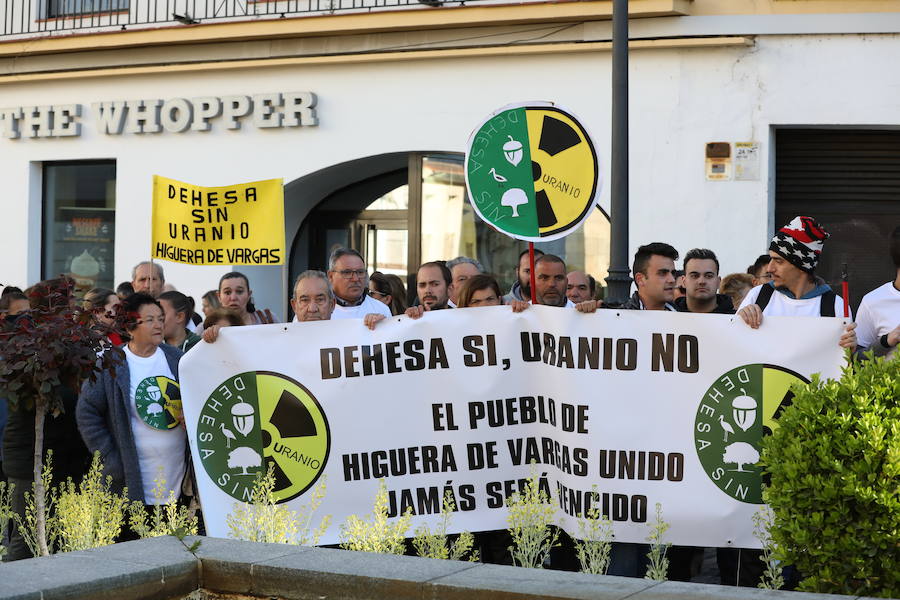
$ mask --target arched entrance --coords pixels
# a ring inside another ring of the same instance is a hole
[[[516,260],[526,245],[494,231],[477,217],[467,199],[462,153],[412,152],[379,155],[336,165],[298,179],[285,186],[286,239],[289,245],[289,282],[306,269],[327,270],[327,258],[335,246],[349,246],[359,251],[364,257],[370,272],[378,270],[399,275],[408,282],[408,289],[413,291],[415,271],[419,264],[433,260],[447,260],[462,255],[478,259],[498,280],[505,291],[514,283]],[[605,214],[597,209],[580,230],[564,239],[536,245],[546,252],[557,254],[566,260],[571,269],[587,270],[601,282],[608,266],[609,222]]]

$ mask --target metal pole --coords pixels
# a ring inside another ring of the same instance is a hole
[[[631,281],[628,256],[629,242],[628,121],[628,0],[613,0],[612,96],[611,183],[611,231],[610,266],[606,280],[608,284],[607,304],[617,306],[625,302],[629,296]]]

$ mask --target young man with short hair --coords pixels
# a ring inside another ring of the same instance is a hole
[[[410,307],[405,312],[406,316],[416,319],[422,316],[424,312],[444,309],[448,309],[449,289],[452,279],[451,273],[443,261],[433,261],[422,264],[417,271],[416,282],[416,287],[419,305]]]
[[[446,309],[449,298],[449,287],[453,281],[450,271],[442,261],[433,261],[422,264],[417,272],[416,283],[418,296],[420,304],[426,311]]]
[[[655,242],[639,247],[634,257],[632,272],[637,290],[620,308],[627,310],[675,310],[673,303],[676,284],[675,273],[675,262],[679,256],[677,250],[667,243]],[[632,543],[612,542],[608,574],[631,577],[641,577],[646,567],[646,559],[647,545]],[[597,306],[596,300],[580,304],[579,309],[586,305],[591,307],[584,312],[589,312]]]
[[[714,252],[708,249],[696,249],[689,250],[684,259],[684,284],[686,292],[684,296],[675,299],[674,306],[680,312],[703,313],[734,314],[735,310],[731,298],[726,295],[717,293],[721,279],[719,275],[719,262]]]
[[[409,307],[404,313],[408,318],[419,319],[427,312],[444,309],[448,309],[449,289],[452,279],[450,271],[442,260],[423,263],[418,269],[416,279],[416,288],[419,305]],[[364,317],[364,324],[373,331],[377,324],[386,318],[381,314],[369,314]]]
[[[511,288],[509,293],[503,297],[504,304],[511,304],[512,300],[526,301],[530,301],[531,297],[530,278],[530,261],[528,249],[520,253],[516,269],[516,274],[517,280]],[[535,249],[534,253],[536,262],[539,257],[544,255],[543,250]]]
[[[753,277],[753,287],[772,281],[771,274],[767,272],[766,268],[771,258],[768,254],[763,254],[756,259],[753,264],[748,267],[747,273]]]
[[[639,247],[634,258],[632,272],[637,289],[629,300],[624,303],[621,308],[639,310],[676,310],[673,304],[676,284],[675,277],[675,263],[679,255],[676,249],[667,243],[655,242]]]

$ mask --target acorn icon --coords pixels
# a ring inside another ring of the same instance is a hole
[[[516,140],[512,136],[508,136],[509,140],[503,146],[503,151],[507,161],[514,166],[517,166],[521,161],[523,157],[523,147],[522,143]]]
[[[232,420],[236,430],[246,437],[253,428],[254,422],[254,408],[251,404],[244,402],[240,402],[233,405],[231,411],[233,419]]]
[[[756,415],[758,404],[754,398],[746,394],[745,388],[741,388],[742,395],[735,398],[732,402],[732,415],[736,424],[743,430],[746,431],[753,425],[756,419]]]

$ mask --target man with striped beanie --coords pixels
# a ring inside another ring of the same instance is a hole
[[[769,255],[771,259],[766,268],[767,272],[772,275],[772,280],[751,290],[741,303],[738,313],[749,326],[755,329],[762,324],[763,316],[844,316],[844,302],[815,272],[825,241],[830,236],[813,217],[798,216],[774,235],[769,247]],[[840,346],[856,351],[857,343],[855,324],[850,323],[839,341]]]

